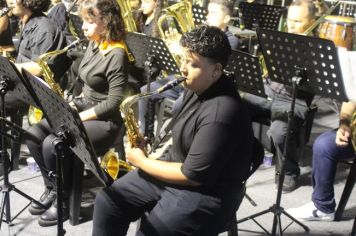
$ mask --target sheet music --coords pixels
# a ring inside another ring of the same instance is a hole
[[[340,47],[338,49],[338,55],[342,74],[345,90],[347,96],[350,101],[356,102],[356,51],[347,51],[346,48]]]

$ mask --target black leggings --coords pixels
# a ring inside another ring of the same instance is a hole
[[[48,171],[56,171],[56,153],[54,147],[53,142],[56,137],[52,134],[51,128],[46,120],[42,120],[41,122],[33,126],[28,131],[42,141],[39,143],[32,140],[26,140],[26,143],[35,160],[41,168],[41,172],[46,186],[51,188],[55,188],[55,179],[48,176]],[[93,145],[94,149],[99,156],[106,152],[109,148],[113,147],[119,136],[119,132],[122,125],[110,121],[94,120],[83,122],[89,139]],[[65,191],[69,189],[69,184],[71,181],[71,169],[72,159],[75,155],[70,151],[67,152],[63,161],[63,188]]]

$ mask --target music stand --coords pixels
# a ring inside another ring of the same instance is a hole
[[[23,192],[18,189],[12,184],[10,183],[9,176],[9,156],[7,152],[6,138],[17,139],[11,135],[6,134],[6,124],[11,128],[18,128],[11,125],[11,122],[6,120],[6,116],[5,101],[6,94],[14,93],[25,99],[30,102],[34,100],[29,96],[21,82],[18,78],[21,76],[13,65],[9,61],[6,57],[0,57],[0,84],[1,106],[1,112],[0,116],[1,120],[1,127],[0,125],[2,140],[1,156],[3,161],[3,170],[4,182],[1,188],[2,196],[1,194],[0,211],[0,229],[3,221],[9,224],[15,219],[33,202],[40,206],[44,207],[42,204]],[[24,197],[28,199],[30,202],[12,218],[11,216],[10,197],[10,193],[12,190]],[[4,214],[6,214],[6,218],[4,220]],[[25,132],[20,128],[24,134]]]
[[[58,220],[58,235],[64,235],[63,224],[62,179],[61,177],[62,167],[61,163],[68,149],[72,151],[103,184],[108,185],[112,183],[112,179],[107,176],[101,168],[99,164],[93,147],[88,137],[84,126],[77,112],[73,110],[65,100],[49,88],[43,81],[25,70],[22,71],[24,78],[21,78],[22,82],[35,102],[35,105],[43,111],[44,116],[47,120],[57,138],[53,144],[55,148],[57,157],[57,167],[55,175],[57,184],[57,198]]]
[[[169,74],[180,74],[179,68],[177,64],[165,43],[162,39],[152,37],[142,34],[129,32],[126,37],[126,42],[130,50],[135,58],[135,66],[140,68],[144,67],[148,71],[147,84],[147,92],[150,92],[150,84],[153,76],[152,72],[152,68],[155,67],[166,72]],[[152,109],[147,109],[147,112],[152,112]],[[152,117],[152,114],[147,116]]]
[[[227,65],[224,70],[228,73],[232,73],[236,82],[237,88],[243,92],[250,93],[256,95],[260,97],[267,98],[264,89],[264,84],[262,78],[262,74],[261,67],[259,61],[259,57],[237,50],[232,50],[231,54],[228,61]]]
[[[240,2],[239,7],[242,14],[244,25],[246,29],[256,30],[257,27],[266,29],[277,30],[279,24],[280,18],[282,14],[286,7],[272,5],[258,4],[254,3]]]
[[[317,94],[342,101],[347,101],[341,74],[337,52],[334,43],[328,40],[293,34],[262,29],[258,29],[257,33],[266,64],[271,80],[290,86],[292,86],[293,90],[290,111],[288,111],[288,119],[287,134],[283,152],[284,159],[287,155],[290,143],[291,129],[293,125],[295,100],[299,89],[310,93]],[[280,215],[284,214],[293,221],[284,229],[294,222],[303,227],[305,231],[309,231],[308,227],[304,225],[289,214],[280,206],[285,170],[285,160],[283,160],[281,166],[276,199],[276,203],[268,209],[238,221],[238,223],[251,219],[256,222],[254,218],[270,212],[274,214],[274,217],[271,235],[276,235],[277,225],[279,235],[283,234]],[[265,232],[269,232],[259,224],[259,225]]]
[[[194,4],[193,6],[192,4],[192,15],[195,26],[203,24],[206,22],[206,18],[207,12],[206,8]]]

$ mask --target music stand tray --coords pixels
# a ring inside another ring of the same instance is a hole
[[[126,42],[130,51],[131,51],[135,58],[135,65],[140,68],[143,68],[148,60],[153,57],[157,65],[160,69],[165,71],[169,74],[180,74],[180,70],[164,41],[161,39],[152,37],[139,33],[129,32],[126,37]]]
[[[231,54],[228,61],[227,65],[224,70],[228,73],[232,73],[236,81],[238,89],[244,92],[249,93],[256,95],[260,97],[267,98],[267,95],[265,94],[261,68],[259,61],[259,57],[240,51],[236,50],[232,50]]]
[[[286,7],[271,5],[261,4],[242,2],[240,2],[239,7],[241,11],[244,24],[245,28],[255,30],[257,27],[266,29],[277,30],[278,28],[279,22],[282,14]]]

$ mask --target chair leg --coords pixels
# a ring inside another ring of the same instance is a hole
[[[355,216],[353,226],[350,236],[356,236],[356,214]]]
[[[343,192],[336,211],[335,216],[335,220],[338,221],[341,219],[343,213],[346,206],[346,204],[350,196],[355,184],[356,178],[356,160],[354,160],[352,165],[350,169],[350,172],[347,179]]]

